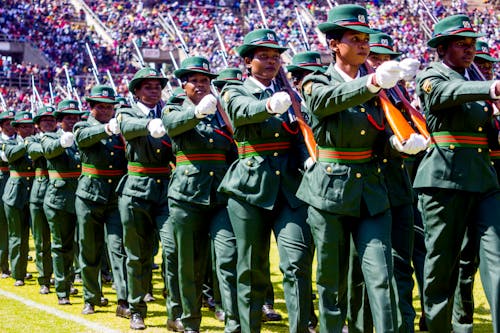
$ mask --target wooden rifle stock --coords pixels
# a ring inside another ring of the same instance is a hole
[[[230,132],[231,136],[233,136],[234,132],[229,118],[222,106],[219,100],[217,98],[217,110],[218,114],[222,119],[225,124],[227,130]]]
[[[427,139],[431,136],[427,130],[426,121],[423,115],[419,111],[415,109],[404,95],[398,86],[396,85],[394,88],[398,96],[401,100],[405,108],[410,115],[411,119],[413,122],[416,128],[422,136],[423,135]]]
[[[311,158],[315,161],[317,160],[316,153],[316,148],[317,144],[314,137],[311,127],[306,123],[303,116],[301,112],[301,104],[291,86],[282,67],[281,66],[278,76],[282,82],[282,86],[284,89],[290,96],[292,103],[292,107],[299,126],[299,128],[304,138],[304,142]]]
[[[406,142],[415,131],[408,122],[399,109],[396,108],[391,102],[382,88],[378,94],[382,109],[383,109],[385,117],[394,134],[398,139],[402,143]],[[373,68],[367,63],[364,63],[368,73],[374,73]]]

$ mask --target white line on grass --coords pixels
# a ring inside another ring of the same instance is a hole
[[[85,326],[94,330],[98,332],[109,333],[118,333],[121,331],[115,330],[110,328],[88,320],[78,317],[78,316],[61,311],[49,306],[35,302],[29,299],[25,298],[4,290],[0,289],[0,295],[13,299],[26,305],[59,317],[66,320],[70,320],[79,324]]]

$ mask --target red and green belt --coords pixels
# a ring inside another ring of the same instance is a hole
[[[372,149],[368,148],[348,148],[328,147],[324,147],[318,146],[318,161],[322,162],[333,163],[337,163],[356,164],[369,162],[373,157],[373,153]]]
[[[36,168],[35,173],[35,177],[48,177],[49,175],[48,170],[46,169]]]
[[[277,156],[281,154],[286,153],[290,150],[291,146],[291,142],[273,142],[265,141],[242,141],[238,143],[238,153],[240,158],[245,158],[253,156],[263,156],[272,155]]]
[[[82,163],[82,175],[95,178],[112,177],[117,177],[121,176],[125,174],[124,170],[118,169],[98,169],[95,165],[84,163]]]
[[[35,171],[24,171],[10,170],[10,177],[17,178],[23,178],[34,177],[35,175]]]
[[[50,180],[51,179],[72,179],[77,178],[80,176],[81,172],[80,170],[68,171],[62,171],[52,170],[48,170]]]
[[[210,152],[204,151],[196,151],[193,150],[189,151],[178,151],[176,154],[176,166],[185,165],[189,165],[202,163],[203,164],[222,164],[226,163],[226,159],[225,152],[221,150],[210,150]]]
[[[168,166],[164,167],[159,167],[155,165],[144,164],[137,162],[129,162],[127,167],[129,175],[145,177],[149,177],[168,176],[172,169]]]
[[[486,134],[480,133],[456,132],[451,132],[444,131],[440,132],[435,132],[431,133],[431,147],[447,147],[453,150],[455,147],[468,148],[488,148],[488,144]]]

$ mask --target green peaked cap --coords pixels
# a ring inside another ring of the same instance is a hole
[[[477,41],[476,44],[476,53],[475,57],[483,59],[487,61],[494,62],[499,62],[500,60],[500,59],[491,56],[490,51],[490,49],[487,43],[483,41]]]
[[[435,24],[433,33],[431,39],[426,43],[430,47],[435,48],[441,43],[450,38],[456,36],[477,38],[485,35],[481,33],[478,33],[473,29],[472,24],[469,18],[465,15],[452,15],[454,16],[449,16],[441,20]]]
[[[139,84],[141,82],[144,80],[149,79],[156,79],[160,80],[160,82],[162,89],[167,85],[168,79],[165,77],[158,71],[156,69],[147,67],[148,68],[143,68],[141,69],[137,72],[129,83],[128,87],[129,91],[133,93],[134,94],[135,89]]]
[[[286,66],[287,71],[291,72],[298,71],[310,71],[312,72],[317,71],[324,72],[325,69],[321,61],[321,56],[319,52],[311,51],[304,52],[298,53],[293,56],[291,65]]]
[[[105,85],[95,85],[91,90],[90,95],[85,98],[87,102],[91,101],[101,103],[115,104],[117,103],[115,93],[113,88],[109,86]]]
[[[46,105],[48,106],[44,106],[38,109],[36,115],[33,119],[34,123],[38,123],[43,116],[50,116],[54,117],[54,114],[56,110],[53,106]]]
[[[0,114],[0,122],[6,121],[9,120],[14,120],[15,114],[16,113],[12,110],[7,110],[9,111],[5,111],[1,113]]]
[[[63,100],[58,104],[56,112],[54,114],[55,117],[59,117],[65,115],[69,115],[73,114],[77,115],[81,115],[85,112],[79,110],[78,103],[76,100],[68,99],[64,99],[66,100]]]
[[[370,28],[368,24],[368,15],[366,9],[362,6],[350,4],[345,4],[336,6],[330,10],[329,9],[327,22],[321,23],[317,26],[321,32],[325,33],[337,30],[343,30],[348,29],[370,34],[378,32]]]
[[[168,98],[167,103],[168,104],[182,104],[186,97],[187,97],[185,91],[180,87],[176,87],[173,91],[171,96]]]
[[[222,88],[224,85],[229,84],[235,84],[239,85],[243,84],[242,78],[243,74],[241,70],[237,68],[228,68],[221,70],[216,78],[213,82],[213,84],[217,87]]]
[[[180,68],[174,71],[174,75],[178,78],[181,78],[186,75],[191,74],[198,73],[203,74],[207,76],[211,79],[215,78],[217,75],[210,72],[210,66],[209,62],[206,58],[198,56],[195,56],[184,59],[181,63]]]
[[[14,120],[11,123],[11,125],[15,127],[16,126],[22,124],[33,124],[33,117],[30,111],[24,111],[22,112],[18,112],[15,116]]]
[[[288,49],[279,45],[279,41],[277,35],[273,30],[267,29],[258,29],[250,32],[244,37],[244,41],[242,45],[237,48],[237,53],[242,57],[244,57],[253,50],[258,47],[263,47],[268,48],[275,49],[282,53]]]
[[[370,52],[378,54],[387,54],[393,56],[398,56],[402,53],[394,51],[394,43],[392,38],[388,34],[384,33],[377,33],[375,34],[371,34],[369,42],[370,48]]]

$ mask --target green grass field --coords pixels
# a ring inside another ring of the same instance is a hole
[[[109,332],[129,332],[129,321],[115,316],[116,298],[110,284],[104,286],[104,295],[111,301],[107,307],[96,307],[95,315],[85,316],[80,314],[83,307],[82,292],[82,286],[77,284],[79,294],[71,298],[72,306],[57,306],[57,298],[53,291],[48,295],[42,295],[38,293],[39,287],[36,281],[36,269],[33,262],[29,262],[28,271],[33,274],[35,278],[27,281],[25,287],[13,287],[14,279],[0,279],[0,333],[31,333],[40,332],[49,333],[70,332],[74,333],[87,332],[105,332],[107,327]],[[284,320],[280,322],[264,323],[262,332],[271,332],[280,333],[288,332],[286,307],[283,297],[283,291],[281,283],[281,274],[278,269],[278,258],[275,244],[273,243],[271,257],[271,277],[275,290],[275,307],[283,316]],[[146,321],[147,328],[145,332],[166,332],[166,312],[165,301],[161,295],[163,286],[159,270],[154,270],[154,293],[156,301],[148,304],[148,317]],[[480,280],[478,275],[474,292],[476,304],[474,331],[478,333],[487,333],[492,332],[489,308],[480,284]],[[223,332],[223,325],[215,319],[213,312],[204,307],[201,332]],[[415,287],[414,296],[414,304],[418,316],[421,312],[417,291]],[[77,322],[83,320],[100,325],[93,328]],[[29,253],[34,257],[33,246]],[[155,262],[159,263],[161,259],[157,257]],[[34,302],[27,305],[21,301],[28,302]],[[54,310],[60,316],[53,314]],[[52,312],[45,312],[44,308]],[[417,315],[416,324],[419,318]],[[317,300],[315,304],[317,310]]]

